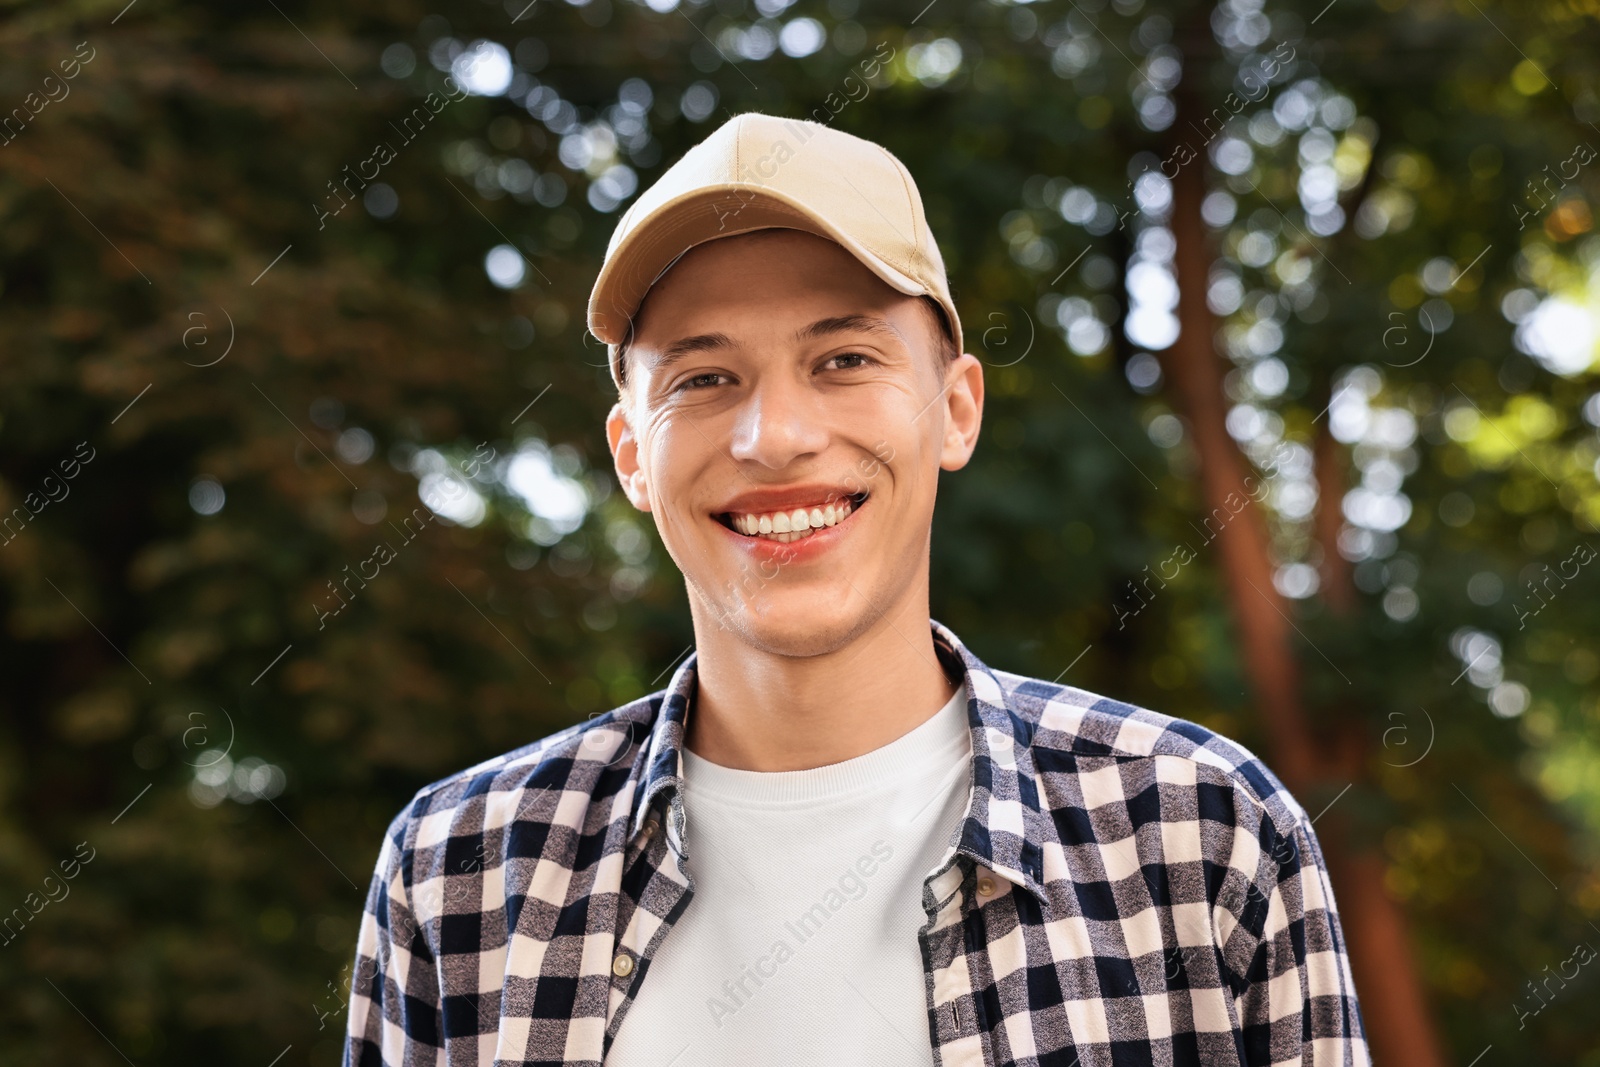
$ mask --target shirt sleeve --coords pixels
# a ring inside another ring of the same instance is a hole
[[[1320,846],[1303,811],[1294,806],[1292,828],[1283,833],[1266,813],[1258,825],[1259,860],[1237,911],[1238,924],[1223,953],[1229,967],[1245,1063],[1255,1067],[1371,1067],[1344,938]]]
[[[436,959],[416,923],[406,877],[405,835],[413,806],[409,805],[390,824],[371,880],[358,936],[342,1067],[414,1067],[443,1064],[440,1028],[441,996]]]

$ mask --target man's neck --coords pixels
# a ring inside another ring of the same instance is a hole
[[[801,770],[842,762],[883,746],[928,720],[956,691],[935,654],[925,591],[881,616],[860,636],[834,652],[806,657],[784,656],[757,649],[729,630],[695,617],[698,687],[689,713],[686,745],[696,755],[729,768],[759,771]]]

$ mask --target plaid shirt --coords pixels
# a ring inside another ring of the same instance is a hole
[[[1343,937],[1319,846],[1304,810],[1249,751],[1199,726],[1083,691],[988,668],[935,620],[935,650],[948,671],[965,675],[973,757],[972,787],[957,846],[923,884],[927,1033],[933,1062],[943,1065],[1368,1065],[1369,1059]],[[697,677],[692,654],[663,690],[423,788],[388,827],[360,927],[343,1067],[493,1067],[505,1064],[601,1065],[659,948],[693,897],[679,755]]]

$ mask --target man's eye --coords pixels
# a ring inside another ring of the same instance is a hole
[[[679,391],[703,388],[714,385],[724,376],[715,372],[707,372],[691,376],[683,381],[678,387]]]
[[[829,358],[828,364],[834,365],[836,369],[849,369],[866,365],[870,358],[863,353],[849,352],[838,354]]]

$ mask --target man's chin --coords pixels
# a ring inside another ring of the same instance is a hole
[[[805,658],[830,654],[844,648],[869,629],[881,613],[864,603],[860,596],[847,590],[841,597],[822,597],[797,594],[763,598],[744,603],[718,603],[710,613],[712,623],[751,647],[772,655]]]

